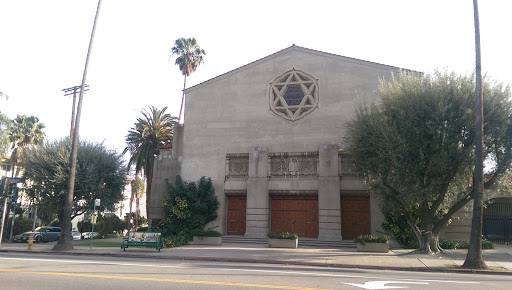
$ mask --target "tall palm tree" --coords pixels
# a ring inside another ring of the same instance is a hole
[[[145,192],[145,186],[143,181],[139,179],[140,180],[139,185],[140,186],[137,191],[135,195],[136,202],[135,221],[135,228],[138,228],[139,226],[140,214],[140,199],[144,196]]]
[[[484,128],[482,96],[481,56],[480,35],[478,4],[477,0],[473,0],[474,12],[475,40],[475,45],[476,65],[475,69],[476,79],[476,100],[475,104],[476,120],[476,125],[475,136],[476,141],[475,152],[474,185],[474,201],[472,223],[470,238],[470,243],[465,262],[462,267],[473,269],[489,269],[482,257],[482,234],[483,212],[484,188],[483,151],[483,142]]]
[[[201,49],[197,43],[195,38],[180,38],[175,41],[174,45],[171,49],[172,55],[170,56],[177,56],[175,63],[184,76],[184,82],[182,98],[181,102],[180,111],[177,122],[179,123],[182,113],[184,102],[186,84],[186,80],[189,75],[194,72],[203,61],[206,54],[204,49]]]
[[[128,164],[128,168],[134,165],[136,175],[142,171],[146,179],[147,184],[146,189],[146,207],[149,222],[151,194],[153,173],[153,166],[155,157],[159,152],[159,148],[163,146],[167,146],[172,144],[173,128],[176,123],[177,118],[165,113],[167,106],[160,110],[150,105],[149,110],[144,109],[139,112],[144,116],[137,119],[133,127],[128,133],[125,140],[127,145],[122,154],[129,152],[131,156]]]
[[[132,226],[131,222],[132,218],[132,210],[133,200],[136,199],[136,203],[135,222],[135,229],[139,228],[138,227],[138,221],[140,212],[139,205],[139,200],[144,194],[144,188],[145,190],[144,182],[139,176],[137,173],[135,177],[130,183],[131,187],[131,194],[129,208],[128,227],[131,231]]]
[[[45,134],[42,130],[46,127],[43,123],[40,123],[38,118],[34,116],[19,115],[14,119],[13,119],[10,125],[8,136],[9,141],[12,145],[11,149],[13,149],[11,156],[12,164],[12,177],[18,176],[21,168],[20,166],[23,150],[27,147],[32,145],[41,144],[45,138]]]

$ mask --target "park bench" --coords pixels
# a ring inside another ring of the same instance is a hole
[[[163,243],[161,239],[161,233],[157,232],[130,232],[127,238],[122,241],[121,248],[123,251],[130,246],[138,246],[155,247],[159,252],[163,247]]]

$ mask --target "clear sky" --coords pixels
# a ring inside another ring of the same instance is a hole
[[[140,115],[138,111],[151,105],[161,108],[168,105],[171,115],[178,115],[183,83],[183,77],[169,56],[174,40],[180,37],[195,37],[202,48],[206,50],[205,62],[186,80],[189,87],[295,44],[312,49],[419,71],[431,72],[436,68],[452,70],[461,73],[471,73],[474,68],[474,29],[472,0],[394,0],[278,1],[274,0],[240,1],[103,0],[97,27],[87,78],[90,89],[85,95],[80,128],[80,138],[92,141],[104,141],[110,149],[123,150],[125,135]],[[0,89],[10,96],[9,100],[0,100],[0,111],[13,118],[18,114],[34,115],[47,125],[45,131],[51,140],[69,135],[72,100],[61,91],[65,88],[80,85],[91,31],[98,0],[0,0]],[[480,13],[483,71],[500,82],[512,83],[512,16],[512,0],[480,0]]]

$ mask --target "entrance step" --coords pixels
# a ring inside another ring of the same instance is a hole
[[[332,241],[326,241],[310,238],[299,238],[298,245],[299,243],[299,247],[310,248],[356,248],[356,244],[352,240]],[[222,242],[225,243],[255,244],[268,244],[268,238],[247,238],[243,236],[228,236],[222,236]]]

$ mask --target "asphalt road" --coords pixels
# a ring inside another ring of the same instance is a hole
[[[391,289],[395,288],[428,289],[511,289],[512,276],[498,275],[440,273],[409,272],[308,267],[288,265],[276,265],[190,261],[162,260],[63,255],[43,255],[8,253],[0,253],[0,289],[182,289],[325,289]]]

